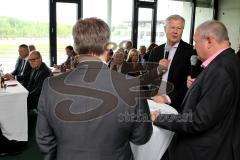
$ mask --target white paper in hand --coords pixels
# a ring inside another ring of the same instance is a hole
[[[174,134],[174,132],[157,127],[153,125],[153,132],[151,138],[146,144],[142,145],[136,145],[132,143],[131,142],[131,146],[134,157],[135,160],[160,160],[163,155],[168,147],[171,141]],[[150,110],[150,111],[154,111],[159,110],[163,114],[178,114],[178,112],[172,107],[166,104],[161,103],[157,103],[152,100],[148,100],[147,99]]]
[[[159,111],[163,114],[177,114],[179,113],[175,110],[177,109],[175,109],[169,105],[162,103],[158,103],[152,100],[148,99],[147,101],[150,109],[150,111],[154,111],[161,110]]]

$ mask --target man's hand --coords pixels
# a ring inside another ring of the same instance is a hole
[[[152,99],[152,100],[158,103],[167,103],[165,104],[169,103],[167,98],[165,97],[167,96],[161,95],[157,95],[150,98]]]
[[[8,73],[4,75],[4,79],[5,78],[9,80],[13,80],[14,78],[15,77],[11,74]]]
[[[151,112],[151,120],[154,121],[155,121],[156,118],[160,115],[160,111],[155,111]]]
[[[170,60],[165,59],[161,59],[159,62],[160,69],[161,69],[164,74],[168,69],[168,65],[169,67]]]
[[[192,84],[195,80],[195,78],[192,79],[191,76],[188,76],[187,79],[187,87],[190,88]]]

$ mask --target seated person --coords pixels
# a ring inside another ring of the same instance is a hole
[[[31,69],[29,62],[28,63],[29,50],[28,46],[25,44],[23,44],[19,46],[19,51],[18,49],[19,55],[19,57],[15,66],[15,70],[11,73],[8,73],[4,75],[4,78],[8,79],[8,80],[17,78],[15,79],[18,81],[26,88],[29,80],[29,77]]]
[[[130,50],[128,54],[127,60],[128,64],[128,74],[132,76],[137,76],[141,74],[141,71],[145,70],[144,69],[141,62],[138,62],[139,58],[139,53],[137,49],[134,48]]]
[[[36,49],[35,45],[32,45],[32,44],[28,46],[29,48],[30,53],[31,51],[35,51]]]
[[[139,62],[141,62],[143,64],[148,61],[149,54],[145,54],[147,53],[146,50],[146,46],[145,45],[141,45],[139,48]]]
[[[54,68],[56,68],[60,69],[62,67],[65,69],[69,69],[77,67],[75,65],[75,56],[77,55],[74,51],[73,47],[69,45],[69,47],[68,45],[65,49],[67,57],[68,56],[66,61],[60,65],[54,65]]]
[[[239,44],[237,53],[235,53],[239,56],[237,57],[240,57],[240,44]]]
[[[31,71],[29,82],[27,86],[27,89],[29,92],[27,100],[28,110],[37,108],[39,96],[40,96],[41,91],[43,83],[46,77],[48,77],[52,75],[51,71],[42,60],[42,58],[40,52],[36,51],[33,51],[30,53],[29,60],[32,70]]]
[[[112,61],[109,64],[110,69],[111,69],[124,74],[127,74],[128,70],[128,66],[125,60],[124,61],[125,54],[123,49],[121,48],[119,49],[114,53]]]

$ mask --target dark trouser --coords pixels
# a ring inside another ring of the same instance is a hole
[[[0,153],[15,153],[19,151],[21,151],[21,150],[27,143],[28,142],[22,141],[8,140],[2,133],[1,128],[0,130]]]

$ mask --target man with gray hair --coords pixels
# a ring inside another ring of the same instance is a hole
[[[152,124],[150,120],[149,109],[146,100],[135,97],[140,97],[139,92],[130,93],[128,80],[124,74],[120,74],[109,69],[106,63],[107,55],[104,48],[109,40],[110,34],[110,30],[106,23],[96,17],[78,20],[73,29],[74,48],[76,52],[80,54],[79,65],[70,72],[64,73],[58,76],[47,78],[44,83],[38,106],[37,134],[36,138],[41,152],[44,156],[45,160],[128,160],[132,159],[132,152],[130,146],[130,142],[140,145],[145,143],[150,139],[152,132]],[[136,82],[137,87],[140,82]],[[122,89],[127,88],[127,90]]]
[[[179,112],[181,111],[180,106],[185,95],[187,91],[187,86],[186,84],[187,76],[190,75],[191,66],[190,62],[190,58],[194,53],[193,46],[185,42],[181,39],[185,23],[184,18],[179,15],[171,15],[166,19],[166,23],[164,27],[166,35],[167,42],[153,49],[149,57],[149,62],[156,62],[157,67],[159,60],[161,65],[165,65],[168,69],[162,76],[162,81],[159,88],[158,94],[151,98],[156,102],[169,104],[173,107]],[[170,88],[175,88],[171,91]],[[150,70],[152,66],[148,67]]]
[[[52,75],[52,72],[42,60],[42,57],[39,51],[33,50],[35,51],[30,52],[29,58],[28,60],[32,69],[30,74],[29,81],[27,87],[27,89],[29,92],[27,99],[28,112],[29,111],[37,108],[39,98],[44,80],[48,77]]]
[[[222,22],[212,20],[204,22],[197,27],[194,37],[195,45],[199,59],[203,62],[202,65],[204,69],[196,79],[189,89],[182,104],[183,111],[177,115],[165,115],[158,112],[152,112],[152,119],[155,125],[176,132],[169,148],[170,154],[170,160],[236,160],[240,158],[240,140],[239,136],[240,132],[240,121],[239,117],[240,113],[240,61],[235,54],[233,49],[229,48],[229,39],[226,27]]]
[[[110,69],[111,69],[120,73],[127,74],[128,72],[128,65],[125,60],[125,58],[124,49],[122,48],[120,48],[114,53],[113,58],[110,64],[109,65]]]

